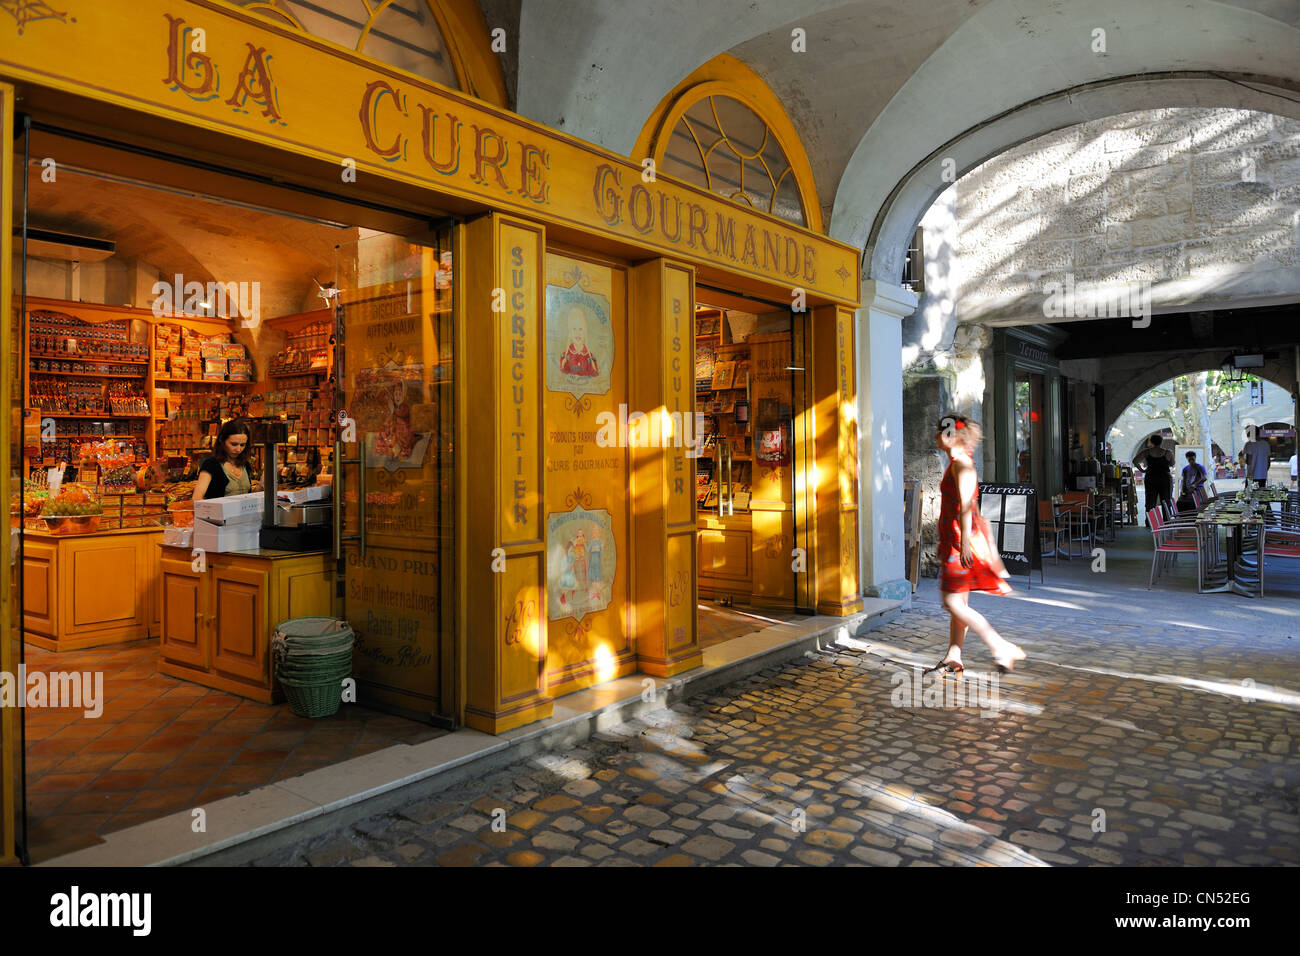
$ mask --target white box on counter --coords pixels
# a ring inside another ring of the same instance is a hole
[[[261,491],[251,493],[196,501],[194,506],[195,516],[213,523],[229,524],[238,523],[231,520],[243,517],[246,521],[250,515],[255,519],[259,519],[264,509],[265,497]]]
[[[303,504],[314,501],[329,500],[332,496],[332,484],[318,484],[314,486],[300,488],[277,490],[277,500],[294,504]]]
[[[206,525],[210,528],[223,527],[246,527],[258,526],[262,523],[263,511],[247,512],[224,518],[210,518],[200,517],[196,511],[195,526],[201,523]]]
[[[191,546],[192,533],[193,529],[189,527],[169,527],[164,529],[163,545],[187,548]]]
[[[260,525],[243,525],[231,527],[217,527],[199,524],[197,520],[193,530],[192,543],[193,548],[213,553],[258,550],[260,546]]]

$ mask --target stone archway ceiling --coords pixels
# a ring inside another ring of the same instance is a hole
[[[866,274],[897,282],[906,246],[923,212],[946,185],[941,164],[952,159],[957,176],[1010,147],[1044,133],[1090,119],[1148,108],[1193,105],[1247,108],[1300,117],[1300,64],[1294,53],[1300,46],[1300,5],[1242,1],[1232,6],[1206,0],[1152,0],[1139,4],[1116,0],[1066,5],[995,0],[951,36],[909,80],[871,125],[848,162],[838,187],[830,234],[867,248]],[[1091,52],[1092,30],[1106,30],[1106,55]]]
[[[770,33],[790,36],[790,25],[801,24],[816,14],[844,6],[841,0],[711,0],[703,4],[666,0],[522,0],[519,29],[517,112],[552,127],[626,155],[634,148],[638,135],[655,107],[672,88],[706,61],[749,40]],[[494,10],[501,4],[491,0],[486,5]]]
[[[932,0],[922,7],[904,0],[721,0],[689,5],[670,0],[606,0],[578,5],[523,0],[520,23],[518,112],[627,155],[652,109],[682,78],[718,53],[729,52],[755,70],[779,96],[808,151],[832,236],[868,249],[867,277],[897,282],[906,241],[943,184],[939,163],[950,152],[959,173],[1021,141],[1086,119],[1158,106],[1197,105],[1233,106],[1292,114],[1300,105],[1270,97],[1210,76],[1219,73],[1263,89],[1300,90],[1300,3],[1271,0],[1090,0],[1089,4],[1042,0]],[[1177,95],[1151,77],[1197,73],[1214,82]],[[899,205],[897,190],[928,161],[923,179]],[[795,25],[806,30],[808,53],[792,53],[790,33]],[[1092,30],[1106,30],[1106,53],[1092,52]],[[882,229],[885,213],[897,204],[899,222]],[[1135,90],[1105,86],[1142,77]],[[1091,83],[1095,88],[1085,96],[1063,95]]]
[[[909,79],[949,38],[957,28],[993,0],[929,0],[922,9],[913,0],[876,0],[847,4],[792,22],[806,29],[809,54],[793,54],[789,29],[757,37],[727,51],[754,69],[765,80],[785,107],[802,138],[812,166],[825,222],[830,222],[837,188],[846,164],[874,119],[881,114]]]

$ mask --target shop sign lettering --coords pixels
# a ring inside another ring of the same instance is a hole
[[[550,161],[549,153],[539,146],[522,139],[505,136],[492,126],[463,122],[452,112],[441,113],[425,103],[415,103],[419,114],[421,159],[428,169],[441,176],[457,176],[465,165],[474,184],[492,187],[539,205],[548,204],[548,185],[546,179]],[[384,80],[374,80],[365,87],[359,111],[360,128],[367,148],[386,162],[409,161],[409,136],[393,130],[394,113],[409,121],[411,117],[406,93]]]
[[[510,305],[512,310],[510,330],[511,336],[511,399],[515,414],[515,427],[511,432],[515,445],[515,477],[513,483],[514,505],[514,520],[517,525],[523,525],[527,519],[527,509],[523,501],[527,494],[527,481],[524,474],[523,440],[525,436],[522,418],[525,390],[523,385],[526,336],[525,320],[522,313],[527,303],[525,291],[526,276],[522,246],[514,246],[511,251]]]
[[[173,91],[180,92],[201,103],[221,96],[219,68],[210,55],[203,50],[204,44],[194,42],[195,28],[187,26],[184,19],[163,13],[168,22],[169,38],[167,51],[168,73],[163,82]],[[233,92],[224,102],[238,113],[253,113],[255,105],[271,123],[286,127],[278,108],[278,91],[271,73],[267,49],[245,41],[248,51],[236,79]]]
[[[671,414],[686,420],[691,416],[691,412],[683,409],[683,379],[682,302],[681,297],[673,296],[672,301],[672,334],[670,340],[670,357],[669,368],[671,401],[673,406]],[[671,455],[673,473],[672,482],[672,493],[678,495],[685,494],[685,456],[680,454]],[[698,450],[694,448],[688,454],[692,457],[698,457]],[[696,416],[698,431],[703,423],[700,420],[701,416]]]
[[[609,164],[601,164],[596,168],[593,190],[595,212],[610,226],[620,227],[627,223],[638,233],[678,248],[696,250],[715,259],[726,259],[743,266],[792,279],[800,278],[810,284],[817,283],[817,248],[790,235],[751,224],[739,225],[735,217],[717,209],[710,220],[709,210],[701,204],[682,199],[669,187],[653,183],[637,182],[625,191],[621,171]]]

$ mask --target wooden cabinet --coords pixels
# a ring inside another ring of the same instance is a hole
[[[701,598],[733,597],[745,602],[749,600],[753,586],[753,549],[750,515],[718,516],[699,516],[697,533],[699,592]]]
[[[163,659],[201,669],[207,669],[206,645],[201,636],[204,632],[206,607],[203,576],[194,572],[188,555],[182,558],[163,556],[159,560],[159,600],[162,616],[161,636]],[[181,549],[166,549],[169,555],[175,550],[184,555]]]
[[[219,672],[256,683],[268,674],[269,638],[262,640],[262,635],[269,635],[267,608],[268,599],[267,572],[247,567],[217,567],[212,574],[212,607],[209,617],[213,667]]]
[[[24,532],[23,551],[24,578],[23,593],[25,641],[48,650],[68,650],[143,639],[158,634],[158,607],[155,583],[156,553],[162,528],[117,530],[83,535],[56,535],[33,531]]]
[[[276,624],[295,617],[338,615],[341,602],[336,596],[334,560],[324,553],[301,554],[285,552],[209,553],[197,570],[187,549],[160,546],[158,589],[161,614],[161,673],[264,702],[278,701],[282,695],[273,678],[269,646]]]

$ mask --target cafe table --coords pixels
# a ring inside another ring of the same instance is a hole
[[[1202,576],[1200,589],[1202,593],[1232,592],[1255,598],[1259,593],[1259,577],[1258,564],[1253,568],[1243,560],[1243,531],[1253,529],[1257,534],[1264,522],[1245,503],[1230,503],[1218,508],[1207,507],[1196,518],[1199,540],[1206,534],[1217,535],[1220,528],[1225,530],[1227,543],[1226,552],[1226,565],[1207,566]],[[1203,560],[1208,561],[1208,555],[1203,553]],[[1206,544],[1202,541],[1203,552]]]

